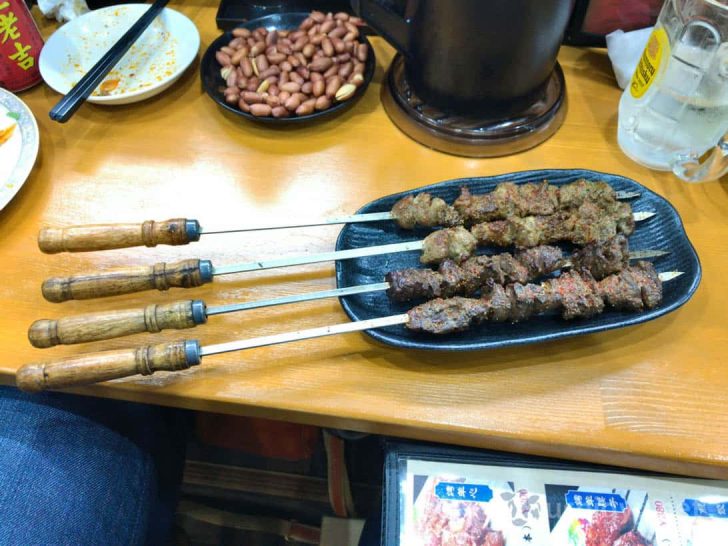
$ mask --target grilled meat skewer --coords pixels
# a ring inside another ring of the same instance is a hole
[[[605,306],[623,310],[640,311],[656,307],[662,301],[662,283],[652,264],[643,260],[616,273],[597,281],[586,271],[569,271],[556,278],[547,280],[539,284],[516,284],[504,285],[493,283],[485,296],[481,299],[460,297],[434,299],[412,309],[407,314],[409,319],[406,325],[408,329],[436,334],[446,334],[466,330],[484,321],[502,322],[506,321],[517,322],[548,311],[561,310],[563,319],[588,318],[604,311]]]
[[[28,364],[21,367],[16,374],[16,384],[21,390],[35,392],[48,389],[76,386],[137,375],[150,375],[159,370],[173,371],[184,370],[200,364],[204,356],[339,334],[391,326],[413,322],[415,329],[432,324],[438,315],[437,307],[448,301],[480,302],[464,298],[454,298],[450,300],[434,300],[415,308],[408,313],[355,322],[351,322],[200,347],[198,340],[189,340],[74,356],[54,361]],[[603,291],[609,304],[624,305],[641,301],[643,307],[657,305],[652,296],[660,283],[677,277],[681,272],[662,273],[653,277],[654,271],[648,263],[640,262],[636,267],[637,275],[631,271],[632,278],[607,286],[608,277],[599,283],[605,283]],[[499,285],[502,290],[500,299],[494,290],[489,300],[491,305],[479,308],[486,314],[479,317],[477,312],[465,317],[469,323],[479,322],[488,317],[488,312],[505,320],[517,314],[511,312],[515,301],[515,310],[530,311],[540,300],[523,296],[523,284],[518,290],[520,301],[516,298],[509,299],[509,291]],[[590,298],[578,293],[570,295],[566,293],[558,296],[569,303],[569,309],[582,309],[595,298],[593,292]],[[456,304],[448,311],[447,307],[439,311],[439,317],[455,319],[460,310]],[[640,283],[639,271],[645,272],[649,282]],[[562,282],[558,287],[565,291],[569,289],[569,283]],[[582,283],[588,286],[597,282],[582,278]],[[516,294],[516,285],[511,285],[512,293]],[[531,316],[524,311],[519,317]],[[552,301],[556,292],[550,292]],[[624,279],[625,271],[619,275]]]
[[[652,217],[655,213],[647,212],[634,213],[621,207],[614,209],[611,214],[587,202],[580,207],[568,212],[563,211],[549,216],[531,216],[476,224],[469,231],[461,226],[437,230],[426,237],[423,241],[423,251],[420,260],[423,264],[438,264],[447,259],[451,259],[459,262],[472,255],[477,246],[515,246],[519,248],[528,248],[558,242],[570,242],[581,246],[595,242],[604,242],[613,238],[618,234],[630,235],[634,230],[635,222]]]
[[[581,179],[559,187],[546,182],[536,183],[517,184],[510,182],[500,183],[489,193],[473,195],[467,187],[461,188],[461,193],[451,207],[442,199],[425,192],[407,196],[399,200],[392,208],[392,216],[401,228],[408,229],[419,227],[453,227],[457,225],[469,225],[514,217],[551,215],[559,211],[577,208],[586,202],[590,202],[602,208],[609,208],[621,198],[634,197],[638,194],[618,193],[607,183],[600,181],[591,182]]]
[[[393,301],[408,301],[418,298],[430,299],[440,297],[451,297],[457,295],[473,295],[490,280],[500,284],[525,283],[567,267],[579,270],[588,269],[597,281],[610,274],[618,272],[628,266],[630,259],[656,257],[668,253],[659,251],[643,251],[630,255],[627,238],[620,234],[604,243],[592,243],[574,252],[570,258],[565,258],[562,248],[546,245],[541,245],[530,249],[520,250],[513,254],[506,252],[489,256],[485,255],[471,257],[459,264],[449,259],[442,262],[437,270],[413,268],[391,271],[384,277],[390,286],[388,293]]]

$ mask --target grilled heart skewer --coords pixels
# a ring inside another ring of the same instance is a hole
[[[522,320],[542,311],[561,308],[564,318],[591,316],[603,310],[605,304],[625,309],[640,310],[658,305],[661,294],[661,283],[683,274],[679,272],[657,274],[649,262],[639,262],[620,273],[609,276],[597,283],[587,274],[571,272],[537,285],[495,285],[487,296],[481,300],[462,298],[447,300],[437,299],[416,307],[407,313],[374,319],[340,324],[201,347],[197,339],[75,356],[52,362],[24,365],[16,373],[16,384],[20,389],[33,392],[88,384],[140,374],[149,375],[160,370],[172,371],[183,370],[199,364],[204,356],[338,334],[403,324],[413,330],[440,333],[462,329],[484,320]],[[573,295],[567,290],[578,290]]]
[[[125,268],[115,268],[102,272],[46,279],[42,285],[42,293],[47,300],[55,303],[76,299],[87,299],[131,293],[154,289],[166,290],[171,287],[192,288],[211,282],[214,276],[369,256],[405,251],[424,250],[420,260],[424,264],[438,264],[447,259],[462,261],[474,253],[477,243],[475,237],[462,226],[435,231],[423,240],[368,247],[264,261],[259,261],[216,267],[208,260],[191,259],[173,263],[158,263],[152,266],[141,266]],[[561,218],[564,223],[552,226],[551,231],[538,234],[530,232],[529,238],[533,240],[544,239],[543,243],[536,242],[533,246],[559,240],[585,240],[591,236],[576,230],[581,229],[591,232],[594,223],[569,222]],[[637,222],[654,216],[653,212],[637,212],[631,217]],[[608,231],[600,228],[599,235],[605,240],[610,238]],[[616,229],[617,223],[613,221],[612,226]]]
[[[44,228],[39,232],[38,241],[39,248],[46,253],[95,251],[138,246],[182,245],[199,240],[202,235],[365,222],[395,220],[403,228],[444,226],[449,227],[463,223],[463,217],[467,224],[505,218],[510,216],[547,215],[563,209],[577,207],[587,200],[593,200],[604,206],[616,200],[638,197],[638,193],[616,192],[606,183],[580,180],[560,187],[545,183],[516,185],[512,183],[500,183],[492,193],[473,196],[465,188],[453,207],[427,193],[422,193],[401,199],[390,212],[360,214],[315,221],[307,221],[284,225],[274,225],[211,230],[203,229],[197,220],[181,218],[157,222],[149,220],[142,223],[84,225],[62,228]]]
[[[396,301],[409,301],[416,298],[428,299],[458,295],[471,295],[491,281],[501,284],[524,283],[566,267],[590,270],[595,277],[600,279],[611,273],[617,272],[628,266],[630,260],[664,256],[666,251],[646,251],[628,252],[626,238],[619,236],[614,240],[602,245],[590,245],[576,252],[570,260],[564,259],[561,248],[544,246],[521,252],[514,256],[508,253],[472,258],[473,263],[465,262],[462,268],[451,262],[442,263],[441,270],[446,269],[445,273],[430,270],[408,269],[392,272],[386,275],[387,282],[309,293],[253,302],[207,307],[202,300],[185,300],[167,304],[153,304],[144,308],[86,314],[54,320],[43,319],[33,322],[27,335],[32,345],[41,348],[109,339],[144,332],[156,333],[164,329],[186,329],[205,323],[209,316],[264,307],[387,290],[390,297]]]

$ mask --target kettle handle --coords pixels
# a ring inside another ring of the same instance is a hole
[[[375,0],[351,0],[351,4],[355,13],[380,34],[391,44],[404,55],[408,55],[410,43],[410,29],[409,18],[403,18]],[[417,4],[417,0],[407,0],[407,13],[412,13],[414,8],[413,4]]]

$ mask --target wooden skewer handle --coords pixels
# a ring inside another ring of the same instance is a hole
[[[38,236],[38,245],[41,251],[52,254],[62,252],[83,252],[142,246],[153,247],[159,244],[170,245],[182,245],[199,240],[201,233],[200,225],[197,221],[183,218],[179,218],[158,222],[151,220],[140,223],[107,224],[76,226],[61,228],[42,228]]]
[[[116,268],[101,272],[67,277],[57,277],[48,279],[42,283],[42,294],[50,302],[61,302],[71,300],[89,299],[137,292],[155,289],[166,290],[172,287],[190,288],[211,282],[213,277],[212,264],[209,260],[190,259],[172,263],[158,263],[151,266],[140,266],[125,268]]]
[[[170,343],[146,346],[133,349],[125,349],[80,355],[51,362],[28,364],[21,367],[16,374],[16,385],[22,390],[29,392],[37,392],[49,389],[84,385],[141,374],[148,375],[161,370],[172,371],[183,370],[200,363],[200,345],[195,339]]]
[[[57,320],[43,319],[34,322],[29,329],[28,337],[33,347],[46,348],[62,344],[67,345],[116,338],[143,332],[156,333],[166,329],[186,329],[207,322],[205,303],[200,300],[184,300],[164,305],[152,304],[140,309],[134,309],[94,313],[62,318]]]

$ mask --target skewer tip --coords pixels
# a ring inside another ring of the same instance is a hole
[[[666,282],[674,279],[684,274],[684,272],[678,271],[672,271],[668,272],[664,272],[659,274],[659,278],[662,282]]]

